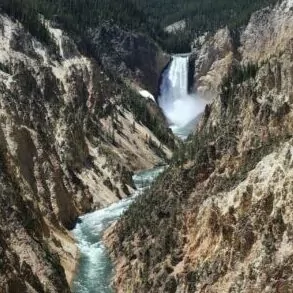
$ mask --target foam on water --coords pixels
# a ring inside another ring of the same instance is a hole
[[[77,240],[80,251],[80,256],[78,272],[73,283],[72,291],[75,293],[113,293],[110,285],[113,274],[113,267],[102,241],[103,232],[115,221],[116,221],[129,206],[137,196],[140,196],[145,187],[149,186],[154,179],[166,168],[164,167],[159,167],[151,170],[144,171],[134,175],[133,179],[138,189],[131,198],[125,199],[113,204],[108,207],[80,217],[79,222],[73,232]]]
[[[195,94],[188,94],[188,56],[173,56],[172,62],[163,74],[163,80],[160,88],[161,92],[159,99],[159,104],[167,118],[174,133],[183,137],[182,133],[187,133],[183,129],[198,117],[203,112],[207,102]],[[191,129],[189,126],[189,132]]]

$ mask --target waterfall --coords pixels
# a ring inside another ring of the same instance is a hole
[[[202,113],[207,103],[197,95],[188,93],[188,66],[189,56],[178,56],[174,56],[169,66],[163,74],[162,83],[160,89],[159,105],[162,109],[169,122],[170,126],[175,134],[184,138],[192,131],[197,117]]]

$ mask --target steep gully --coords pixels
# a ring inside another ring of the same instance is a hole
[[[141,195],[144,189],[148,187],[165,168],[164,166],[144,171],[134,175],[133,179],[137,189],[131,198],[125,199],[108,207],[86,215],[80,218],[79,222],[73,232],[78,243],[80,254],[80,258],[78,270],[73,285],[73,292],[78,293],[109,293],[113,292],[111,288],[111,280],[113,267],[102,242],[102,234],[110,225],[120,217],[122,213],[126,210],[136,197]],[[188,81],[188,55],[182,55],[180,56],[174,56],[171,62],[164,72],[160,89],[159,105],[162,109],[169,122],[171,128],[178,137],[185,139],[192,130],[199,116],[203,111],[206,104],[204,100],[194,94],[189,94],[187,89]]]

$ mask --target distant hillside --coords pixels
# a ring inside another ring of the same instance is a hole
[[[129,0],[125,1],[113,0],[74,0],[70,1],[62,0],[53,1],[47,0],[2,0],[0,6],[5,12],[19,20],[36,36],[41,40],[51,44],[50,36],[37,16],[40,12],[48,19],[55,19],[64,26],[65,29],[75,32],[82,32],[89,27],[95,27],[105,22],[109,22],[128,30],[146,33],[154,39],[166,50],[170,52],[185,52],[190,50],[190,42],[195,36],[207,31],[214,31],[219,28],[227,25],[231,28],[238,27],[247,23],[252,12],[269,5],[277,3],[277,0],[261,0],[251,1],[231,0],[209,1],[199,0],[195,1],[191,0],[185,0],[181,1],[177,0]],[[186,27],[184,33],[170,34],[164,32],[164,27],[183,19],[186,19]]]
[[[106,21],[121,26],[121,28],[153,34],[152,26],[148,22],[145,16],[131,1],[107,0],[89,0],[85,1],[81,0],[71,0],[73,1],[61,0],[54,1],[46,0],[2,0],[0,6],[7,14],[22,22],[29,30],[32,33],[40,39],[47,42],[50,37],[38,15],[40,12],[47,19],[54,19],[61,23],[68,31],[79,32],[89,27],[94,27],[100,25]]]
[[[136,4],[137,8],[143,11],[150,21],[157,23],[164,27],[181,20],[186,19],[187,25],[184,34],[181,32],[172,37],[172,35],[167,38],[164,38],[164,46],[170,51],[188,51],[190,47],[190,40],[194,38],[197,35],[207,31],[214,31],[227,25],[231,28],[239,27],[247,23],[251,15],[251,13],[259,9],[276,3],[276,0],[258,0],[254,1],[228,0],[195,0],[158,0],[131,0]]]
[[[222,25],[233,25],[242,24],[248,21],[251,13],[261,8],[276,3],[276,0],[258,0],[254,1],[228,0],[221,0],[217,1],[211,0],[203,1],[205,0],[166,0],[162,1],[152,0],[132,0],[136,7],[144,12],[148,16],[151,21],[160,23],[163,27],[183,19],[187,19],[191,27],[198,30],[203,31],[214,29]]]

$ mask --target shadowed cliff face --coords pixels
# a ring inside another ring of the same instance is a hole
[[[149,38],[141,34],[136,34],[121,30],[118,26],[105,25],[98,29],[89,31],[89,37],[94,53],[101,61],[104,66],[109,69],[112,74],[121,76],[127,79],[131,82],[137,83],[139,86],[148,90],[155,96],[157,94],[158,84],[162,70],[170,60],[170,56],[162,52],[160,48]]]
[[[208,36],[198,44],[195,59],[196,87],[204,93],[214,97],[213,103],[206,110],[193,136],[176,156],[177,160],[159,179],[148,194],[134,204],[120,221],[106,233],[105,238],[113,258],[116,262],[117,273],[114,282],[118,292],[177,292],[291,292],[293,284],[292,275],[292,214],[291,181],[293,144],[292,139],[292,44],[291,40],[293,16],[291,1],[284,1],[271,10],[265,9],[253,15],[250,22],[239,36],[240,43],[233,47],[224,45],[232,38],[228,30],[219,31],[215,36]]]
[[[106,69],[92,57],[83,55],[68,34],[48,22],[47,26],[57,46],[57,55],[51,55],[50,49],[33,38],[20,24],[15,22],[6,15],[0,15],[0,262],[0,292],[70,292],[69,285],[74,270],[77,252],[72,236],[67,232],[66,228],[72,228],[79,214],[102,207],[129,195],[133,188],[132,177],[133,171],[151,167],[155,164],[163,161],[171,156],[171,150],[167,147],[141,122],[136,119],[137,115],[135,107],[131,108],[123,98],[130,93],[122,83],[115,82],[106,73]],[[142,100],[146,114],[150,117],[155,113],[159,127],[168,133],[165,121],[160,111],[152,101]],[[159,70],[162,65],[151,59],[152,64]],[[131,59],[131,47],[124,48]],[[173,137],[169,132],[168,140],[172,146]],[[135,99],[145,99],[136,94]],[[110,52],[106,57],[111,61]],[[151,45],[157,50],[156,45]]]

